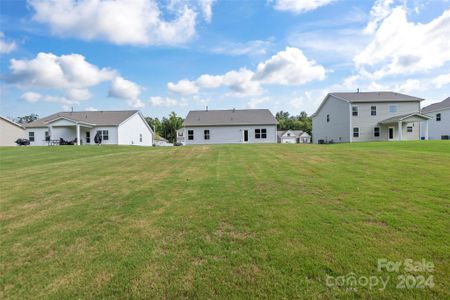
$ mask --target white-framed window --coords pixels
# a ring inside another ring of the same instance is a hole
[[[90,131],[86,131],[86,135],[85,133],[86,137],[86,143],[90,143]]]
[[[377,107],[375,106],[371,106],[371,116],[376,116],[377,114]]]
[[[380,135],[380,128],[379,127],[375,127],[373,133],[374,133],[374,137],[379,137]]]
[[[358,116],[358,106],[352,106],[352,116]]]
[[[143,138],[142,134],[139,134],[139,140],[142,144]]]
[[[35,133],[33,132],[29,132],[28,137],[29,135],[29,140],[30,142],[34,142],[35,140]]]
[[[353,130],[353,137],[359,137],[359,128],[358,127],[354,127]]]
[[[194,130],[188,130],[188,140],[194,140]]]
[[[103,140],[109,140],[109,134],[108,130],[103,130],[102,132],[103,136]]]
[[[397,105],[395,104],[390,104],[389,107],[389,112],[392,113],[396,113],[397,111]]]
[[[407,131],[408,133],[412,133],[413,131],[413,127],[411,126],[407,126]]]
[[[436,121],[441,121],[441,113],[437,113],[439,114],[436,114]]]
[[[210,138],[210,130],[204,130],[204,138],[205,140],[209,140]]]
[[[330,116],[328,113],[326,117],[327,122],[331,121],[330,120]]]
[[[265,128],[258,129],[260,128],[256,129],[255,130],[255,139],[266,139],[267,137],[267,129]]]

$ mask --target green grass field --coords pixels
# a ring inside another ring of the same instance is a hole
[[[294,298],[418,298],[449,299],[450,292],[450,143],[444,141],[428,142],[376,143],[329,145],[233,145],[164,148],[74,146],[1,148],[0,205],[1,262],[0,299],[48,298],[53,299],[80,298],[146,299],[157,298],[245,298],[289,299]],[[342,285],[326,286],[327,276],[342,276],[351,273],[360,276],[390,276],[386,290],[361,285],[354,290]],[[377,260],[383,258],[393,261],[426,259],[434,264],[434,272],[378,272]],[[434,287],[398,289],[398,275],[433,276]]]

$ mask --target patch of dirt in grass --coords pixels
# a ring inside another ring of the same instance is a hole
[[[234,272],[242,279],[246,282],[249,283],[254,283],[257,281],[257,277],[261,274],[261,270],[257,265],[253,264],[249,263],[251,264],[244,264],[239,266],[235,268]]]
[[[365,223],[371,225],[383,227],[387,227],[389,226],[386,222],[379,220],[372,219],[369,219],[365,220]]]
[[[82,274],[81,270],[75,270],[75,271],[56,277],[45,289],[44,295],[48,295],[54,293],[63,288],[69,287],[73,286],[73,284]]]
[[[250,238],[254,238],[255,234],[252,232],[248,232],[236,231],[233,226],[227,223],[223,222],[221,222],[218,229],[216,230],[214,234],[220,238],[227,237],[231,239],[236,240],[242,241],[247,239]]]

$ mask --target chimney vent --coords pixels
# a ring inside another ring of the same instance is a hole
[[[206,111],[208,111],[208,106],[206,106]]]
[[[359,87],[358,89],[357,87],[357,93],[361,92],[360,91]]]
[[[233,111],[233,114],[236,110],[234,107],[232,111]]]

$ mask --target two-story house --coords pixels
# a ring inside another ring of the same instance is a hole
[[[428,138],[434,140],[450,140],[450,96],[448,98],[440,102],[432,104],[423,108],[421,113],[429,115],[432,119],[426,124],[425,122],[421,123],[421,127],[425,129],[428,125]],[[421,135],[422,139],[426,136]]]
[[[357,92],[343,92],[329,93],[324,99],[317,110],[312,116],[312,129],[313,143],[384,141],[419,140],[421,136],[420,129],[420,122],[427,123],[430,117],[420,113],[420,104],[423,99],[403,94],[392,92]],[[428,140],[427,126],[424,126],[423,136]]]

